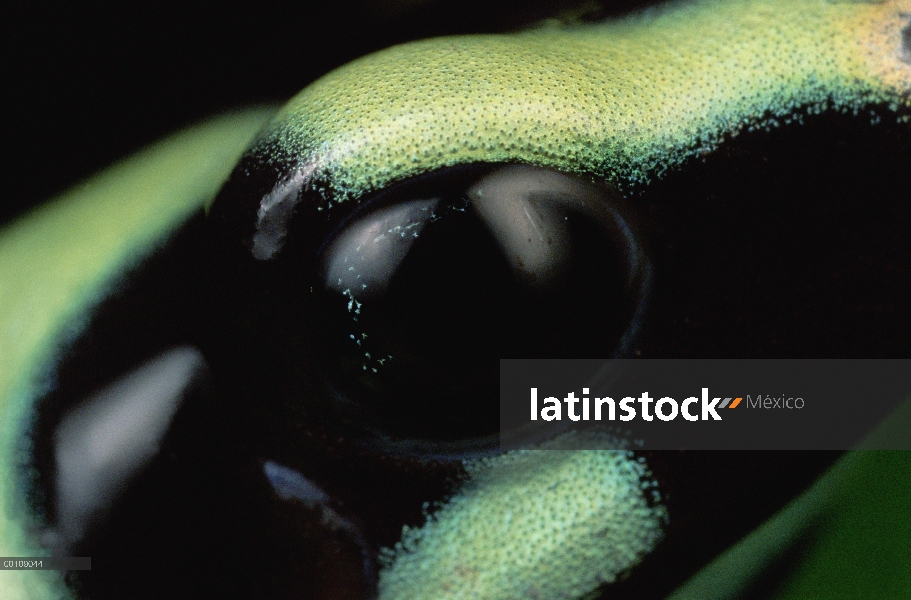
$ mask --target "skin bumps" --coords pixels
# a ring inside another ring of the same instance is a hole
[[[646,181],[694,155],[711,151],[720,141],[750,127],[774,127],[792,120],[799,111],[810,113],[831,109],[856,112],[869,105],[883,105],[894,111],[909,104],[911,65],[904,61],[902,31],[907,24],[908,3],[745,1],[678,3],[621,20],[586,26],[549,25],[515,35],[442,38],[395,47],[353,62],[319,80],[299,94],[276,117],[257,147],[261,154],[307,164],[312,186],[329,191],[337,200],[355,197],[415,174],[462,163],[514,161],[604,177],[622,187]]]
[[[460,492],[432,515],[421,529],[404,529],[402,540],[386,555],[388,566],[380,575],[380,599],[409,598],[579,598],[628,571],[660,541],[666,514],[662,506],[652,504],[658,499],[644,462],[625,450],[574,450],[596,446],[618,448],[618,441],[605,434],[571,433],[544,444],[541,449],[515,451],[500,456],[465,463],[470,477]],[[522,544],[503,543],[513,539],[525,540]]]

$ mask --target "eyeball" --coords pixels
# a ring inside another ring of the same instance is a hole
[[[650,278],[649,261],[630,208],[613,188],[581,177],[525,165],[476,165],[446,170],[404,182],[357,202],[331,204],[295,199],[290,206],[306,206],[278,228],[271,224],[268,231],[281,231],[280,238],[272,235],[268,260],[262,260],[263,228],[250,227],[250,270],[262,273],[253,294],[289,297],[294,316],[271,304],[260,312],[286,314],[256,343],[284,347],[287,372],[279,375],[304,382],[284,389],[283,395],[299,393],[311,416],[316,412],[345,429],[345,436],[384,446],[385,451],[437,455],[495,446],[499,421],[499,358],[611,358],[628,354],[642,324]],[[291,178],[275,185],[286,199]],[[274,204],[272,190],[263,199]]]

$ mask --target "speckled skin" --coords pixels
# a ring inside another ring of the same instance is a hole
[[[524,450],[467,463],[468,483],[420,529],[405,529],[402,540],[388,556],[390,565],[380,574],[380,598],[438,599],[447,598],[579,598],[605,583],[611,583],[638,563],[660,541],[666,513],[660,504],[653,507],[648,473],[644,460],[625,450],[592,450],[599,447],[618,448],[617,440],[604,434],[570,434],[545,444],[546,450]],[[519,545],[508,540],[523,540]]]
[[[833,107],[856,112],[870,104],[884,104],[897,111],[911,105],[911,71],[900,33],[911,7],[907,0],[875,3],[810,0],[687,2],[603,25],[572,27],[550,24],[516,35],[437,39],[394,48],[366,57],[324,77],[297,96],[274,118],[254,149],[261,154],[310,165],[311,183],[341,201],[438,167],[476,161],[518,161],[606,178],[621,187],[643,182],[751,126],[773,126],[801,109],[811,112]],[[26,532],[31,521],[16,477],[30,402],[40,390],[41,370],[70,326],[85,315],[97,295],[162,236],[162,232],[213,192],[227,171],[225,155],[235,155],[259,113],[231,131],[199,130],[119,167],[2,233],[0,258],[0,358],[0,555],[29,555],[36,551]],[[47,599],[67,596],[54,572],[1,572],[0,597]],[[104,219],[79,212],[110,201],[123,220],[108,221],[113,229],[103,237],[115,251],[72,265],[64,259],[99,247],[97,230],[72,226]],[[574,597],[595,585],[569,574],[548,583]],[[169,169],[208,150],[220,159],[181,174]],[[143,209],[171,206],[171,212],[154,227],[143,221]],[[30,263],[27,285],[8,286],[24,260]],[[169,168],[161,189],[148,186],[163,159]],[[472,560],[479,565],[511,546],[505,541]],[[516,597],[508,591],[480,590],[476,598]],[[42,240],[61,235],[60,248],[44,248]],[[408,597],[405,592],[387,592],[385,598]],[[533,510],[532,501],[516,510]],[[517,582],[526,591],[533,583]]]
[[[810,113],[832,107],[855,112],[869,104],[910,105],[911,65],[902,61],[901,28],[907,24],[901,13],[911,11],[909,1],[878,3],[775,0],[706,1],[674,4],[617,21],[585,26],[546,25],[521,34],[445,38],[398,46],[353,62],[310,85],[281,110],[260,142],[262,151],[314,165],[313,184],[328,187],[339,200],[358,196],[404,178],[446,166],[479,161],[517,161],[606,178],[621,186],[646,181],[694,154],[707,151],[744,128],[776,125],[801,107]]]

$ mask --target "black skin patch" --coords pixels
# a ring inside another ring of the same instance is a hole
[[[880,125],[870,127],[870,118],[828,114],[805,117],[803,125],[743,134],[632,195],[631,204],[641,207],[654,267],[655,287],[639,355],[648,358],[899,358],[911,355],[911,239],[911,209],[906,201],[911,162],[911,129],[886,116]],[[671,519],[663,542],[624,580],[605,587],[603,598],[664,598],[705,563],[738,539],[769,517],[768,506],[788,501],[836,456],[829,452],[687,452],[650,452],[647,461],[655,473]]]
[[[50,440],[63,415],[110,382],[114,381],[147,360],[173,347],[194,343],[201,301],[196,285],[202,265],[194,257],[200,257],[203,219],[200,213],[172,235],[165,245],[145,260],[142,265],[114,286],[109,295],[93,312],[90,326],[68,345],[62,346],[59,366],[52,375],[51,390],[41,401],[32,434],[39,440]],[[32,499],[51,522],[55,518],[54,507],[56,500],[53,493],[54,465],[53,446],[49,443],[36,445],[32,458],[40,477],[32,492],[37,495]]]
[[[883,109],[882,124],[871,126],[878,118],[875,110],[859,116],[832,114],[804,117],[804,123],[738,136],[704,159],[692,159],[688,165],[643,189],[631,202],[644,208],[655,273],[655,301],[650,309],[648,338],[642,342],[641,357],[860,358],[899,358],[911,355],[911,248],[911,209],[907,202],[911,155],[911,131]]]

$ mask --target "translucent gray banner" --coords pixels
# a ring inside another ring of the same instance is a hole
[[[680,359],[548,360],[504,359],[500,361],[500,437],[502,449],[532,448],[572,431],[594,429],[608,433],[618,446],[647,450],[846,450],[854,448],[881,422],[911,396],[911,359],[867,360]],[[911,428],[904,437],[877,438],[871,449],[911,449]],[[606,436],[583,436],[602,447]]]

